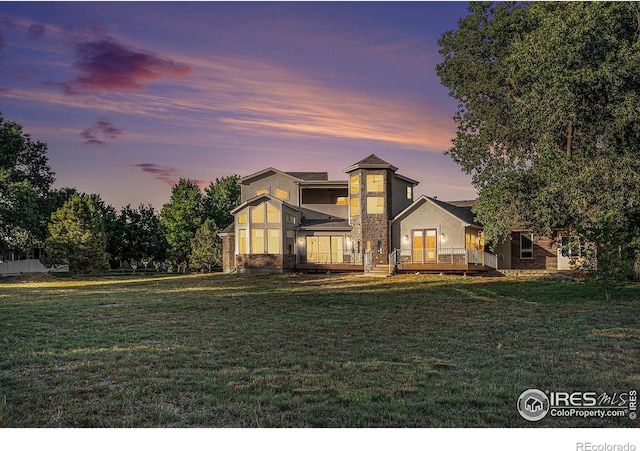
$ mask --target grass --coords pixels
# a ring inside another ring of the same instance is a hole
[[[594,285],[559,281],[421,276],[398,276],[387,279],[371,279],[350,275],[273,275],[242,277],[216,274],[192,276],[135,276],[24,284],[0,283],[0,427],[552,427],[639,427],[627,417],[602,419],[548,418],[532,424],[519,417],[515,401],[525,389],[614,392],[637,389],[640,382],[640,285],[621,285],[614,290],[615,302],[604,303],[604,294]]]

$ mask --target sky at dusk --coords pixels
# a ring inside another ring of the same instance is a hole
[[[6,119],[20,123],[32,139],[47,142],[50,165],[57,175],[56,187],[71,186],[88,193],[98,193],[114,207],[152,203],[158,209],[169,200],[172,185],[180,178],[189,178],[203,187],[218,177],[234,174],[244,176],[272,166],[283,171],[327,171],[331,180],[346,180],[343,169],[373,153],[399,168],[398,172],[421,182],[415,192],[448,200],[476,198],[470,180],[444,152],[450,145],[455,129],[452,117],[458,107],[434,72],[441,59],[436,41],[445,30],[455,29],[458,19],[466,15],[467,2],[352,3],[134,2],[0,2],[0,110]]]

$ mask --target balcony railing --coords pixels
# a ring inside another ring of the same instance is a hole
[[[313,264],[326,265],[330,264],[353,265],[363,265],[363,256],[359,253],[335,253],[337,252],[328,253],[314,252],[307,255],[300,255],[299,259],[299,263],[304,264]]]

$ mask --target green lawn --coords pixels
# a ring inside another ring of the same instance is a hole
[[[620,285],[613,291],[614,301],[608,304],[596,285],[572,282],[471,277],[399,276],[387,279],[372,279],[351,275],[274,275],[242,277],[216,274],[193,276],[140,276],[37,283],[0,283],[0,426],[11,427],[450,427],[627,427],[640,425],[627,417],[605,419],[547,418],[532,424],[521,418],[516,409],[517,397],[525,390],[620,392],[640,388],[640,285]]]

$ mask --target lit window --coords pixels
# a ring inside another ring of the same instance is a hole
[[[269,254],[280,254],[280,229],[268,229],[268,233],[267,252]]]
[[[350,191],[351,195],[354,195],[359,193],[359,183],[360,179],[358,175],[355,175],[350,177]]]
[[[281,222],[281,220],[280,211],[274,206],[269,203],[267,203],[267,222],[271,224],[277,224]]]
[[[265,205],[261,204],[251,209],[251,223],[256,224],[264,223],[265,221],[265,211],[264,213]]]
[[[238,229],[238,253],[241,254],[245,254],[247,253],[246,238],[246,230],[242,229]]]
[[[412,200],[413,196],[413,191],[411,186],[407,186],[406,193],[406,195],[408,200]]]
[[[263,189],[261,189],[256,191],[256,196],[258,196],[264,194],[269,194],[269,189],[267,188]]]
[[[350,199],[350,212],[351,216],[356,216],[360,214],[359,198],[355,197]]]
[[[470,233],[466,233],[466,248],[469,249],[476,250],[478,249],[477,240],[477,236],[474,234]]]
[[[531,233],[520,233],[520,259],[533,259],[533,237]]]
[[[369,196],[367,199],[367,214],[384,214],[384,198],[382,197]]]
[[[346,197],[341,196],[336,198],[336,205],[348,205],[348,198]]]
[[[294,224],[296,223],[296,219],[295,216],[288,214],[286,214],[286,223],[289,224]]]
[[[367,192],[383,192],[383,175],[379,174],[374,174],[372,175],[367,175],[366,182],[367,180]]]
[[[289,192],[281,189],[276,188],[275,191],[275,197],[280,198],[278,199],[288,200],[289,198]]]
[[[251,229],[251,254],[264,254],[264,229]]]
[[[244,212],[243,214],[238,215],[238,224],[246,224],[247,216]]]

